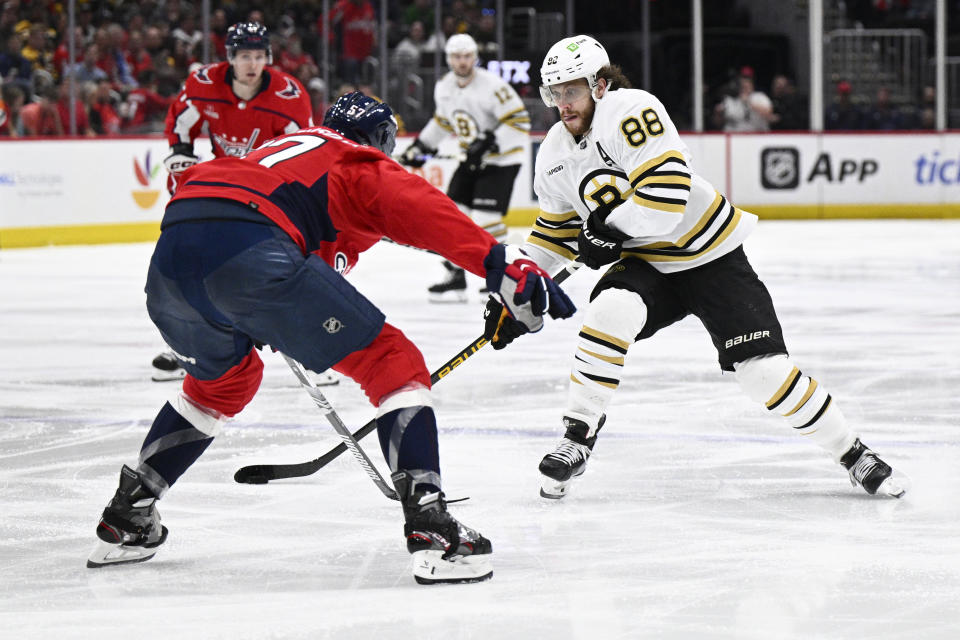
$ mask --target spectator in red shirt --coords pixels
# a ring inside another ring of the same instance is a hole
[[[376,42],[377,24],[373,7],[369,0],[338,0],[331,11],[331,23],[335,28],[339,26],[341,37],[341,77],[347,82],[355,82],[359,80],[360,67],[363,61],[372,54]]]
[[[210,20],[210,30],[211,54],[215,61],[223,61],[227,59],[225,45],[226,33],[228,26],[226,12],[222,9],[218,9],[212,12]]]
[[[42,89],[36,101],[25,105],[20,112],[21,120],[26,136],[64,136],[64,128],[56,104],[57,88],[51,85]]]
[[[303,51],[300,37],[294,33],[289,36],[284,47],[279,56],[279,66],[284,71],[301,79],[301,67],[305,66],[309,69],[302,72],[308,79],[319,75],[319,69],[312,56]],[[316,121],[322,121],[322,113],[320,119]]]
[[[56,77],[62,77],[64,68],[69,60],[69,44],[66,31],[63,36],[53,55],[53,64]],[[85,47],[85,43],[83,39],[83,31],[81,27],[77,26],[74,31],[75,35],[75,55],[76,61],[80,60],[83,51]]]
[[[70,112],[69,108],[71,79],[67,78],[59,87],[59,98],[56,103],[56,107],[62,127],[63,132],[62,135],[70,135]],[[76,115],[76,134],[79,136],[86,136],[93,137],[95,133],[90,126],[86,105],[80,90],[78,88],[74,108]]]
[[[142,72],[153,68],[153,59],[144,46],[144,36],[142,31],[137,30],[129,33],[127,48],[125,52],[125,57],[126,63],[130,71],[134,78],[138,78]]]
[[[143,133],[152,131],[151,123],[159,123],[158,131],[163,129],[162,123],[173,97],[163,97],[157,91],[157,73],[151,69],[147,69],[139,73],[137,78],[139,86],[128,94],[126,102],[122,110],[123,119],[122,127],[125,133]]]
[[[90,93],[87,102],[89,110],[89,117],[90,127],[93,132],[100,135],[116,135],[120,133],[121,119],[114,105],[119,102],[119,95],[112,89],[111,84],[108,80],[101,80]],[[85,87],[85,97],[88,91]]]

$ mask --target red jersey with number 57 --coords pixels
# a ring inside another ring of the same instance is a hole
[[[421,177],[411,173],[375,148],[355,144],[328,128],[315,127],[271,140],[243,158],[221,158],[195,165],[186,171],[171,202],[191,198],[221,198],[248,204],[251,213],[243,219],[268,219],[288,233],[305,254],[314,252],[343,274],[356,263],[359,254],[385,237],[405,245],[431,250],[481,277],[487,274],[482,263],[496,240],[464,214],[449,198]],[[162,223],[163,228],[188,218],[173,218],[169,210]]]
[[[189,76],[183,89],[171,105],[165,121],[165,134],[170,145],[184,143],[192,145],[206,121],[215,157],[242,156],[269,138],[312,126],[312,107],[309,95],[295,78],[275,68],[264,69],[261,90],[250,101],[239,99],[232,90],[233,69],[227,61],[201,67]]]

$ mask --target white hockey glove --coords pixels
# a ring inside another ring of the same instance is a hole
[[[191,145],[183,143],[179,143],[171,146],[171,154],[163,160],[164,164],[169,173],[174,176],[178,176],[184,171],[198,162],[198,158],[194,153]]]
[[[570,317],[576,312],[575,305],[549,275],[517,247],[499,244],[492,247],[484,261],[484,266],[487,272],[486,283],[491,294],[496,295],[511,317],[522,324],[532,333],[541,329],[543,325],[542,315],[548,314],[555,319]]]

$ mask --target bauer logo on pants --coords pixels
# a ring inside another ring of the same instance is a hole
[[[799,150],[793,147],[774,147],[761,150],[761,184],[766,189],[794,189],[799,186],[800,174]]]

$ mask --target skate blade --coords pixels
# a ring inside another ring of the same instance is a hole
[[[431,303],[446,304],[460,304],[468,302],[466,291],[461,290],[457,291],[450,291],[442,293],[429,293],[429,300]]]
[[[87,568],[99,568],[110,565],[138,563],[147,561],[155,555],[158,549],[157,547],[150,548],[125,546],[120,544],[106,542],[101,540],[98,545],[89,556],[86,564]]]
[[[448,559],[443,558],[443,552],[438,550],[415,551],[412,555],[414,564],[413,574],[417,583],[425,585],[440,584],[457,584],[481,582],[492,578],[493,572],[488,556],[463,556],[455,555]]]
[[[564,497],[568,493],[570,481],[557,481],[544,475],[541,480],[540,496],[547,499],[558,500]]]
[[[909,487],[909,481],[902,477],[898,477],[894,474],[884,480],[877,489],[877,495],[884,495],[895,498],[901,498],[906,492]]]
[[[159,382],[181,380],[185,378],[186,372],[185,370],[181,368],[171,371],[154,368],[151,378],[152,381]]]

